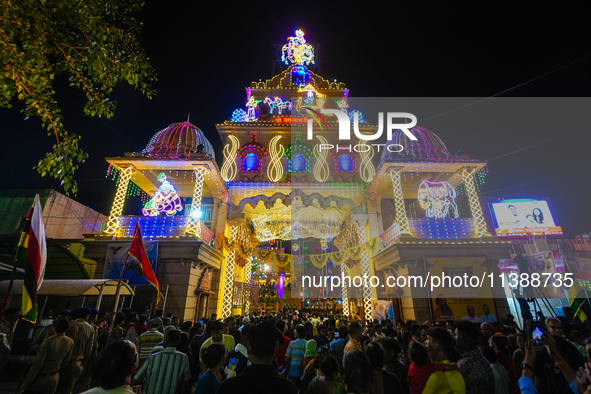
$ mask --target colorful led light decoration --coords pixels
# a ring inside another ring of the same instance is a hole
[[[315,136],[320,140],[321,144],[314,145],[314,154],[316,161],[313,171],[316,180],[323,183],[327,181],[330,173],[330,169],[326,159],[328,155],[328,150],[320,150],[320,146],[323,144],[328,144],[326,138],[320,135]]]
[[[266,97],[263,101],[263,102],[268,104],[270,108],[270,113],[272,114],[275,112],[279,115],[281,115],[283,111],[288,110],[286,111],[290,112],[292,107],[292,103],[290,101],[286,101],[284,102],[281,98],[276,96],[277,97],[272,98]],[[273,111],[275,110],[273,109],[277,109],[277,111]]]
[[[287,37],[288,43],[283,46],[282,51],[282,60],[286,65],[292,63],[304,65],[315,64],[314,59],[314,51],[312,45],[306,43],[304,36],[304,32],[300,29],[295,31],[295,36]]]
[[[240,146],[238,138],[232,135],[228,135],[229,138],[232,144],[226,144],[223,149],[224,161],[221,171],[221,175],[226,182],[231,181],[234,179],[237,173],[237,166],[236,162],[237,152]]]
[[[248,121],[248,117],[247,112],[240,108],[238,109],[237,109],[232,113],[231,120],[233,122],[243,122]]]
[[[420,183],[418,194],[418,201],[421,207],[427,211],[425,217],[441,219],[449,217],[450,218],[459,218],[458,208],[456,202],[456,192],[454,188],[450,183],[443,181],[431,181],[425,180]]]
[[[157,180],[162,183],[151,200],[147,202],[142,210],[143,216],[158,216],[163,212],[168,216],[174,216],[175,214],[183,209],[182,202],[173,185],[168,181],[166,176],[164,173],[160,173]]]
[[[270,141],[269,147],[270,161],[267,168],[267,175],[272,182],[277,182],[282,178],[284,170],[281,161],[284,152],[283,145],[276,146],[281,136],[276,136]]]
[[[371,182],[375,176],[376,172],[375,167],[372,161],[375,153],[372,146],[367,144],[367,140],[362,140],[360,144],[368,148],[360,149],[359,153],[361,160],[359,168],[359,173],[363,181],[367,182]]]

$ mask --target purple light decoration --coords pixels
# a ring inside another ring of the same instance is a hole
[[[282,299],[284,296],[284,278],[285,274],[280,272],[279,279],[278,298]]]

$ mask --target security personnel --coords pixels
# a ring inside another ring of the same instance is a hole
[[[8,362],[9,355],[12,348],[15,329],[17,324],[20,319],[21,315],[21,309],[17,307],[12,307],[6,309],[4,313],[4,318],[0,326],[0,334],[5,338],[2,338],[3,342],[7,345],[8,349],[4,349],[0,357],[0,371],[2,371],[4,367]],[[6,342],[3,340],[6,339]]]
[[[37,391],[43,394],[53,394],[56,390],[58,385],[61,368],[69,362],[74,346],[74,340],[64,335],[70,325],[67,318],[61,318],[54,326],[54,334],[43,341],[32,365],[23,383],[17,392],[19,394],[26,390]]]
[[[60,382],[59,387],[60,394],[71,394],[78,380],[86,367],[93,349],[94,335],[94,328],[87,322],[91,313],[91,308],[83,307],[74,311],[73,315],[77,318],[70,325],[65,334],[74,341],[74,348],[68,364],[64,368],[63,378]]]
[[[39,349],[44,340],[48,338],[53,335],[54,335],[54,331],[55,323],[62,318],[67,318],[71,313],[68,309],[63,309],[58,312],[56,317],[53,323],[43,328],[43,330],[36,336],[31,345],[31,350],[36,351]]]

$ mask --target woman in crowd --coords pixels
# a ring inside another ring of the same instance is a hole
[[[226,350],[224,345],[220,343],[212,343],[209,347],[202,349],[201,354],[202,360],[207,369],[205,373],[202,374],[197,383],[195,389],[195,394],[215,394],[219,386],[225,378],[222,373],[221,369],[225,362]]]
[[[346,394],[346,391],[339,373],[339,365],[337,359],[333,357],[326,357],[319,365],[320,373],[311,382],[308,389],[308,394]]]
[[[372,393],[373,373],[372,367],[368,358],[362,351],[356,350],[352,350],[344,354],[343,365],[344,378],[347,390],[347,393],[362,394],[367,394]]]

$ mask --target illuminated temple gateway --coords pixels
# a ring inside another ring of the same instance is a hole
[[[389,143],[405,147],[400,153],[383,150],[325,152],[319,149],[319,143],[328,143],[331,135],[339,135],[335,117],[326,116],[325,129],[315,134],[315,140],[305,139],[307,119],[323,109],[342,109],[353,121],[357,116],[360,132],[373,134],[377,126],[363,122],[361,112],[347,108],[348,90],[343,82],[329,81],[313,72],[314,52],[300,30],[284,45],[282,60],[288,67],[270,80],[254,82],[246,90],[245,107],[234,111],[230,119],[215,126],[225,147],[217,161],[212,146],[200,129],[188,121],[172,124],[155,134],[142,152],[107,158],[117,189],[103,235],[85,241],[86,257],[98,261],[97,274],[107,276],[109,254],[116,254],[119,246],[129,245],[135,227],[139,222],[146,244],[157,241],[156,272],[166,299],[165,309],[189,320],[216,313],[220,317],[257,311],[314,307],[338,308],[345,314],[370,318],[372,299],[392,300],[396,319],[432,320],[433,307],[429,302],[438,296],[399,288],[341,288],[335,301],[327,288],[300,289],[301,275],[375,275],[385,282],[386,276],[425,275],[429,257],[480,258],[478,265],[494,273],[499,259],[510,257],[506,243],[490,235],[476,190],[486,171],[486,162],[451,154],[437,134],[419,126],[409,129],[418,140],[411,140],[398,130]],[[148,285],[143,293],[138,285],[136,306],[155,305],[155,293]],[[503,313],[507,305],[503,294],[490,294],[496,300],[496,313]],[[141,197],[144,207],[134,208],[127,196]],[[354,135],[351,144],[363,144]]]

